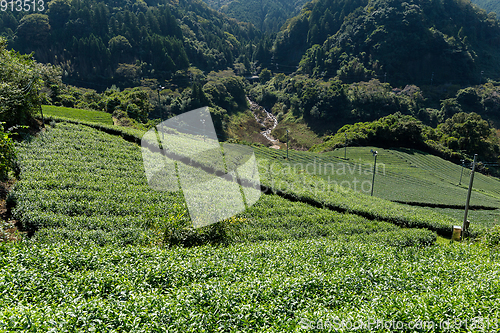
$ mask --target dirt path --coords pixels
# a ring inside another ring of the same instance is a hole
[[[280,147],[278,146],[282,143],[276,139],[271,135],[271,131],[277,127],[278,123],[277,118],[263,107],[254,102],[247,97],[247,99],[250,105],[250,109],[256,120],[259,124],[265,128],[265,130],[260,132],[263,136],[275,146]]]
[[[7,198],[12,187],[15,182],[13,179],[7,182],[0,182],[0,242],[11,241],[19,241],[23,235],[19,232],[17,227],[18,221],[12,219],[10,212],[7,206]]]

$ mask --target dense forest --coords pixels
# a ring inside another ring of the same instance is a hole
[[[247,58],[251,58],[253,50],[248,43],[259,36],[256,30],[252,25],[236,22],[216,12],[200,1],[180,1],[176,4],[166,1],[147,3],[143,1],[131,2],[88,0],[84,1],[52,0],[45,13],[27,14],[23,12],[3,12],[0,21],[0,34],[7,38],[9,46],[23,53],[35,52],[35,57],[39,62],[56,64],[62,68],[65,81],[78,85],[94,87],[102,90],[114,83],[122,87],[139,85],[142,78],[171,79],[186,80],[186,76],[175,73],[186,70],[191,66],[195,66],[203,70],[215,70],[230,67],[237,61],[249,65]]]
[[[377,78],[398,85],[415,84],[419,85],[444,83],[479,84],[482,70],[487,77],[498,78],[500,70],[497,60],[500,56],[500,26],[494,14],[490,14],[466,1],[423,1],[417,0],[405,2],[390,0],[367,1],[363,0],[334,1],[320,0],[307,4],[304,12],[289,23],[286,29],[277,36],[275,47],[275,58],[286,60],[290,63],[296,64],[300,56],[300,71],[319,77],[332,77],[338,75],[346,81],[353,82]],[[298,43],[305,40],[307,45]]]
[[[278,32],[286,20],[299,14],[307,0],[248,0],[244,1],[230,0],[203,0],[213,8],[227,15],[240,21],[253,23],[259,29],[264,32]]]
[[[488,158],[494,159],[496,138],[490,133],[477,136],[481,142],[468,143],[462,131],[442,130],[448,120],[486,123],[488,127],[500,127],[500,88],[496,80],[500,75],[500,23],[493,15],[467,1],[457,0],[412,0],[405,2],[390,0],[316,0],[307,3],[287,1],[258,2],[262,7],[259,15],[249,15],[257,2],[208,1],[220,13],[199,0],[131,2],[103,0],[52,0],[44,13],[3,12],[0,18],[0,32],[4,46],[26,54],[33,52],[39,68],[33,76],[39,90],[39,103],[109,112],[120,125],[149,128],[162,120],[204,105],[209,105],[221,139],[241,139],[233,128],[249,126],[258,133],[259,127],[248,113],[246,95],[275,114],[280,122],[272,134],[284,142],[287,129],[291,129],[290,142],[293,148],[308,149],[323,140],[327,150],[336,145],[335,134],[347,124],[375,122],[371,125],[358,125],[357,129],[376,127],[379,134],[359,140],[359,144],[376,144],[380,137],[380,127],[392,132],[391,126],[377,126],[381,119],[396,114],[413,119],[423,131],[417,141],[402,143],[431,149],[449,157],[449,151],[471,151],[481,146]],[[301,13],[285,22],[278,34],[272,33],[276,27],[266,25],[265,21],[276,23],[280,20],[272,11],[284,7],[283,18],[294,10]],[[229,8],[237,8],[242,15],[239,21],[223,13]],[[257,74],[259,82],[251,82],[243,78]],[[20,91],[30,82],[24,79],[23,83],[16,83]],[[478,118],[458,117],[462,114],[476,114]],[[435,130],[432,136],[428,128]]]
[[[472,0],[473,3],[484,9],[489,13],[490,12],[495,12],[497,15],[497,17],[500,17],[500,2],[496,0]]]

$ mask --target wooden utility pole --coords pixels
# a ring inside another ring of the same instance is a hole
[[[288,148],[289,142],[289,131],[287,128],[286,132],[287,130],[287,141],[286,145],[287,149],[287,156],[286,158],[288,161],[289,157],[288,150],[290,149]]]
[[[371,192],[371,196],[373,196],[374,186],[374,182],[376,170],[376,165],[377,155],[378,155],[377,151],[375,151],[371,150],[372,153],[374,157],[374,165],[373,172],[372,183]]]
[[[462,162],[461,173],[459,184],[460,185],[461,185],[462,175],[463,175],[463,171],[465,160],[463,159],[460,161]]]
[[[465,207],[464,217],[462,229],[462,239],[464,239],[464,234],[465,236],[466,229],[468,229],[468,222],[467,218],[469,207],[471,194],[473,183],[474,177],[475,167],[477,160],[477,154],[475,154],[472,166],[472,169],[469,182],[469,185],[467,197]]]
[[[345,143],[344,156],[345,161],[346,159],[346,155],[347,141],[347,133],[345,133]]]

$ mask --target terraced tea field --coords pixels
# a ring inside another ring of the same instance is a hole
[[[498,329],[500,317],[500,252],[481,243],[435,245],[436,231],[442,233],[459,220],[426,208],[410,207],[335,186],[322,192],[316,176],[298,172],[286,172],[286,165],[271,165],[269,156],[283,152],[257,150],[262,183],[277,193],[262,195],[256,204],[226,222],[230,242],[217,246],[208,244],[192,247],[164,246],[166,228],[186,228],[189,220],[182,192],[157,192],[148,187],[142,163],[140,147],[121,138],[86,126],[61,122],[32,140],[17,146],[22,172],[13,192],[16,203],[14,213],[33,234],[26,242],[0,244],[0,331],[112,332],[217,331],[273,332],[296,331],[350,331],[355,324],[366,332],[406,331],[445,332],[476,331],[480,324],[490,332]],[[477,227],[475,231],[478,236],[485,230]]]
[[[444,246],[426,248],[389,246],[375,243],[335,240],[325,238],[247,243],[217,248],[206,246],[186,249],[177,247],[171,249],[136,247],[86,247],[35,244],[18,246],[1,246],[0,289],[0,321],[3,330],[83,332],[109,332],[113,331],[140,332],[176,331],[189,332],[212,331],[279,332],[311,330],[328,322],[326,331],[349,331],[349,327],[363,325],[363,332],[381,332],[396,331],[396,327],[406,327],[405,332],[478,332],[481,324],[489,333],[498,330],[500,283],[500,258],[498,254],[478,247]]]
[[[98,111],[77,109],[73,108],[44,105],[43,104],[42,108],[44,116],[53,117],[60,117],[70,119],[104,124],[107,125],[113,125],[113,120],[111,114],[104,112]]]
[[[374,158],[369,150],[374,150],[378,151],[374,191],[374,196],[394,201],[438,205],[461,206],[465,204],[470,169],[464,168],[461,186],[459,184],[462,167],[452,163],[436,156],[409,149],[390,150],[374,147],[348,147],[348,160],[343,160],[344,150],[340,149],[322,154],[296,151],[289,151],[289,160],[285,161],[286,151],[277,150],[273,151],[263,148],[255,148],[258,157],[271,160],[275,163],[311,174],[322,179],[326,182],[342,184],[353,189],[356,181],[356,190],[370,194],[371,186],[366,185],[362,188],[364,182],[371,183],[372,179]],[[476,172],[474,182],[474,193],[471,199],[471,205],[496,208],[500,207],[500,180],[494,177],[488,177]]]
[[[259,159],[268,161],[271,165],[271,170],[291,169],[297,172],[307,174],[315,180],[317,186],[332,187],[337,184],[370,195],[373,172],[374,158],[370,151],[375,149],[378,153],[373,196],[397,202],[408,203],[436,208],[428,210],[443,213],[459,220],[463,219],[463,208],[465,204],[470,173],[470,169],[463,168],[461,186],[459,184],[462,167],[432,155],[408,149],[385,149],[374,147],[349,147],[348,152],[349,159],[344,160],[344,149],[339,149],[332,152],[320,154],[296,151],[289,151],[289,160],[286,160],[286,151],[274,150],[263,148],[254,148]],[[500,221],[500,214],[497,210],[500,206],[500,180],[494,177],[485,176],[476,171],[470,205],[473,209],[470,214],[469,219],[475,224],[488,227],[498,223],[494,221]],[[438,208],[448,208],[442,210]]]

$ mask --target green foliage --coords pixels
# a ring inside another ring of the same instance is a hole
[[[273,169],[275,164],[290,168],[297,173],[304,173],[311,174],[316,177],[318,190],[322,187],[327,188],[336,184],[370,195],[372,180],[374,159],[370,150],[378,151],[374,190],[374,196],[393,201],[431,207],[451,207],[441,212],[459,220],[463,220],[463,207],[467,193],[467,186],[470,173],[468,162],[462,170],[461,165],[444,160],[437,156],[413,149],[398,148],[386,149],[379,147],[347,147],[346,154],[347,159],[344,159],[344,148],[320,154],[310,152],[289,150],[289,161],[283,160],[286,155],[286,151],[254,147],[258,160],[270,160]],[[471,198],[471,203],[470,219],[473,224],[488,226],[498,223],[499,218],[498,211],[493,209],[500,206],[500,181],[496,178],[476,172],[474,182],[474,191]],[[431,208],[440,212],[439,208]],[[458,184],[462,175],[461,185]]]
[[[485,233],[484,237],[483,238],[483,242],[489,246],[494,247],[499,247],[500,245],[500,225],[496,225],[491,228],[489,232]]]
[[[155,236],[151,229],[147,228],[146,212],[152,210],[163,211],[154,218],[160,219],[164,216],[168,216],[172,209],[167,207],[180,200],[178,194],[163,195],[149,190],[144,176],[140,151],[137,146],[110,135],[86,127],[61,123],[41,135],[31,143],[22,143],[18,148],[18,155],[22,178],[15,186],[14,194],[17,203],[14,213],[25,229],[31,232],[42,231],[35,236],[41,241],[52,243],[64,240],[82,244],[147,244],[154,241]]]
[[[48,5],[48,15],[50,22],[51,26],[55,28],[62,28],[67,21],[69,17],[71,9],[71,4],[69,0],[52,0]]]
[[[463,152],[470,156],[477,154],[487,160],[495,160],[500,150],[497,139],[488,123],[475,113],[468,114],[461,112],[455,114],[443,123],[438,125],[435,129],[425,125],[414,117],[397,113],[384,117],[372,122],[357,123],[343,126],[335,135],[328,137],[325,142],[312,148],[315,152],[331,150],[345,146],[346,135],[351,145],[375,145],[383,147],[399,147],[414,148],[437,154],[448,159],[458,162]]]
[[[166,193],[153,191],[149,187],[145,178],[140,149],[136,145],[83,126],[60,123],[31,143],[18,146],[22,178],[16,185],[13,196],[16,200],[15,215],[21,221],[24,230],[34,233],[38,242],[49,243],[69,242],[84,245],[95,245],[102,246],[112,244],[125,245],[129,244],[142,245],[194,246],[208,243],[217,244],[227,244],[236,234],[237,225],[241,220],[229,219],[207,227],[198,229],[193,229],[181,192]],[[106,125],[87,123],[91,126],[106,131]],[[130,133],[133,138],[140,141],[141,133]],[[45,156],[55,156],[48,161]],[[95,154],[96,148],[100,154]]]
[[[28,45],[31,45],[31,47],[45,47],[49,39],[51,27],[49,23],[49,16],[42,14],[30,14],[23,17],[19,22],[16,32],[16,36],[18,41],[22,41]]]
[[[472,0],[471,2],[482,8],[488,12],[488,13],[493,12],[498,17],[500,17],[500,3],[494,0]]]
[[[279,162],[271,160],[262,160],[259,166],[260,178],[262,183],[269,188],[269,191],[283,195],[292,199],[310,203],[317,206],[325,207],[342,212],[347,212],[365,217],[365,218],[386,221],[407,228],[425,228],[435,231],[441,235],[450,236],[452,224],[458,222],[454,219],[445,215],[429,211],[419,207],[411,207],[369,196],[352,188],[344,186],[335,181],[326,181],[321,179],[321,175],[294,170],[285,162]],[[476,235],[477,230],[472,234]]]
[[[331,142],[325,145],[333,149],[345,145],[345,135],[348,139],[351,143],[362,145],[372,145],[376,143],[381,146],[404,147],[418,147],[422,145],[424,139],[422,135],[423,126],[421,122],[411,116],[396,113],[379,119],[373,122],[357,123],[353,125],[345,125],[331,138]],[[335,142],[334,146],[330,145]],[[319,150],[319,147],[314,149]]]
[[[21,55],[13,51],[6,50],[6,40],[0,37],[0,122],[5,122],[7,127],[19,124],[28,124],[34,115],[40,110],[38,92],[40,85],[40,75],[36,63],[32,59],[30,55]]]
[[[259,79],[262,84],[264,84],[271,79],[272,75],[271,71],[266,68],[259,73]]]
[[[462,150],[466,151],[468,155],[479,154],[483,158],[494,159],[498,156],[500,149],[498,145],[498,141],[488,123],[482,119],[480,115],[473,113],[468,114],[461,112],[454,115],[436,128],[436,135],[441,135],[440,141],[447,145],[449,148],[457,151]]]
[[[134,331],[176,331],[191,332],[224,330],[280,332],[301,330],[306,324],[316,326],[318,322],[372,318],[387,321],[453,321],[458,314],[471,319],[488,314],[488,320],[496,322],[500,316],[498,309],[500,255],[496,251],[477,245],[435,245],[436,233],[423,229],[402,229],[395,225],[419,227],[427,226],[435,230],[456,221],[425,210],[408,207],[338,189],[339,194],[329,190],[314,197],[311,191],[318,179],[298,174],[275,175],[274,179],[297,187],[293,190],[274,185],[296,198],[308,199],[310,203],[295,202],[273,195],[265,195],[251,208],[235,217],[204,231],[206,237],[216,240],[234,230],[238,231],[235,243],[226,246],[158,247],[168,237],[172,244],[192,244],[192,233],[182,231],[187,221],[185,204],[180,193],[154,192],[147,187],[138,146],[88,128],[128,132],[131,140],[139,139],[141,133],[100,124],[74,125],[61,123],[31,141],[19,144],[18,148],[23,178],[17,183],[13,194],[18,202],[15,212],[25,225],[38,228],[33,238],[18,244],[0,244],[0,321],[3,330]],[[264,184],[271,181],[266,162],[260,163]],[[331,211],[335,206],[355,214]],[[322,208],[313,207],[313,199],[321,201]],[[293,157],[312,153],[295,152]],[[266,149],[269,154],[284,153]],[[276,172],[282,166],[272,166]]]
[[[130,126],[142,129],[150,127],[161,120],[204,106],[210,106],[217,133],[223,138],[227,136],[230,117],[236,113],[247,109],[246,90],[247,84],[243,78],[236,76],[232,70],[213,72],[204,75],[199,69],[191,68],[187,73],[178,73],[185,78],[191,76],[196,79],[191,87],[184,88],[158,90],[157,80],[143,80],[140,87],[121,89],[114,85],[100,93],[93,90],[66,85],[56,79],[54,83],[42,90],[45,103],[58,106],[63,105],[80,109],[104,111],[117,118],[117,125]],[[75,115],[53,114],[69,118],[86,120],[86,116],[74,118]],[[173,84],[169,84],[170,88],[174,88]]]
[[[463,1],[455,0],[443,2],[438,0],[429,1],[415,0],[404,2],[388,0],[366,1],[355,0],[343,1],[321,0],[307,4],[301,15],[289,21],[285,29],[278,34],[275,45],[275,57],[294,65],[298,64],[301,56],[301,71],[318,76],[334,77],[339,75],[345,83],[374,78],[385,78],[393,84],[404,86],[409,83],[421,85],[430,84],[432,79],[434,84],[453,82],[464,84],[479,83],[479,72],[484,69],[488,76],[496,77],[500,71],[500,67],[496,63],[486,60],[498,56],[498,48],[491,44],[499,42],[496,38],[500,30],[499,22],[471,4]],[[442,20],[447,16],[450,20]]]
[[[248,44],[257,36],[256,29],[250,25],[236,22],[210,9],[200,1],[171,1],[135,2],[98,0],[82,3],[63,0],[56,0],[46,4],[47,12],[32,14],[23,11],[6,14],[5,23],[0,25],[0,35],[5,35],[9,41],[9,45],[19,52],[26,53],[35,52],[35,56],[38,61],[62,66],[64,81],[79,84],[84,81],[88,86],[103,90],[103,87],[119,84],[123,88],[137,85],[140,78],[154,78],[164,80],[172,78],[177,70],[187,70],[191,64],[205,70],[216,70],[232,67],[236,60],[246,58],[251,59],[253,50]]]
[[[287,19],[288,19],[298,14],[307,0],[301,0],[295,1],[290,0],[258,1],[253,0],[241,1],[223,0],[225,1],[211,0],[203,0],[213,8],[231,17],[243,22],[250,22],[262,31],[269,32],[278,32]]]
[[[453,322],[458,313],[467,318],[486,318],[494,324],[500,315],[497,308],[499,254],[479,247],[443,246],[419,249],[415,247],[400,248],[373,243],[367,244],[357,241],[347,242],[338,240],[318,239],[309,240],[270,242],[216,248],[210,247],[164,249],[132,247],[83,247],[64,245],[3,245],[0,288],[6,291],[1,294],[0,320],[6,330],[20,330],[27,327],[43,331],[57,330],[104,331],[114,330],[137,331],[174,331],[195,332],[225,328],[229,330],[279,332],[300,330],[307,324],[316,327],[318,323],[346,321],[353,324],[360,318],[377,318],[385,322],[400,321],[407,323],[423,320],[427,322]]]
[[[10,173],[18,173],[17,160],[16,154],[13,142],[10,134],[5,132],[3,123],[0,123],[0,181],[4,181],[8,179],[12,174]]]
[[[473,224],[481,225],[486,230],[484,234],[486,234],[490,229],[499,224],[500,218],[500,209],[473,209],[468,211],[468,220]],[[459,220],[463,221],[464,215],[464,208],[458,208],[454,209],[450,208],[443,208],[441,209],[435,208],[432,209],[442,213],[456,218]],[[478,193],[474,193],[471,200],[478,202],[476,201]],[[486,179],[490,181],[482,183],[491,184],[491,179]],[[474,187],[477,183],[475,178]]]
[[[375,79],[365,82],[346,84],[339,80],[331,79],[326,82],[301,75],[292,77],[281,74],[276,76],[264,85],[257,85],[250,90],[249,94],[253,100],[269,109],[277,110],[276,114],[279,120],[285,120],[289,118],[300,119],[309,126],[317,133],[321,134],[334,132],[345,124],[360,121],[372,120],[398,112],[415,115],[425,116],[419,113],[419,106],[423,99],[419,87],[408,85],[403,90],[393,91],[390,86]]]
[[[328,36],[333,36],[341,27],[344,20],[356,9],[367,4],[366,0],[321,0],[309,2],[305,5],[301,14],[287,21],[283,28],[277,35],[274,46],[275,50],[275,57],[283,64],[291,64],[296,65],[306,50],[316,44],[322,44]]]

